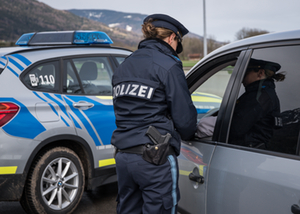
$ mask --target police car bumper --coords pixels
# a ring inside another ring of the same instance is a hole
[[[0,201],[19,201],[22,195],[23,190],[26,177],[24,174],[14,174],[10,175],[0,175]]]

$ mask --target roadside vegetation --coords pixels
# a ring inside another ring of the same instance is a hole
[[[184,60],[182,61],[183,67],[192,67],[199,61],[195,60]]]

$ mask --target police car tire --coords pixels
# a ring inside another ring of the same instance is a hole
[[[68,148],[64,147],[56,147],[45,152],[37,158],[30,170],[28,176],[21,201],[21,204],[24,210],[28,213],[38,213],[40,214],[45,213],[49,214],[54,213],[58,214],[63,213],[71,213],[75,210],[81,199],[84,189],[85,179],[84,170],[80,159],[75,152]],[[61,193],[63,203],[61,203],[64,207],[59,207],[59,202],[54,200],[50,207],[46,202],[51,200],[52,192],[56,199],[60,191]],[[65,168],[68,173],[62,176],[63,179],[58,179],[58,171],[63,173]],[[41,191],[46,192],[49,188],[53,189],[50,193],[43,196]],[[77,191],[68,187],[67,185],[72,185],[77,186]],[[68,201],[64,194],[68,194],[71,202]],[[57,170],[61,161],[62,165],[61,170]],[[72,173],[75,177],[68,180],[68,178]],[[54,169],[55,177],[51,172],[50,168]],[[44,182],[43,180],[48,178],[48,182]],[[49,181],[53,179],[53,183]],[[73,183],[69,183],[69,181],[73,181]],[[67,181],[64,181],[65,177]]]

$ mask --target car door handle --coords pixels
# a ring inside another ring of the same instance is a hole
[[[196,166],[193,170],[193,172],[189,174],[189,179],[196,182],[201,184],[204,183],[204,177],[199,174],[199,171],[197,167]]]
[[[94,105],[95,104],[83,101],[78,101],[80,102],[73,103],[73,107],[79,109],[85,110],[93,107]]]
[[[295,214],[300,214],[300,208],[297,204],[293,204],[291,208],[291,212]]]

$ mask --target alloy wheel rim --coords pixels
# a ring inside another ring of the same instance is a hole
[[[57,210],[61,210],[67,207],[72,203],[76,196],[78,192],[79,184],[79,177],[78,170],[74,163],[70,160],[66,158],[57,158],[47,165],[42,175],[41,183],[40,184],[41,194],[44,201],[51,209]]]

